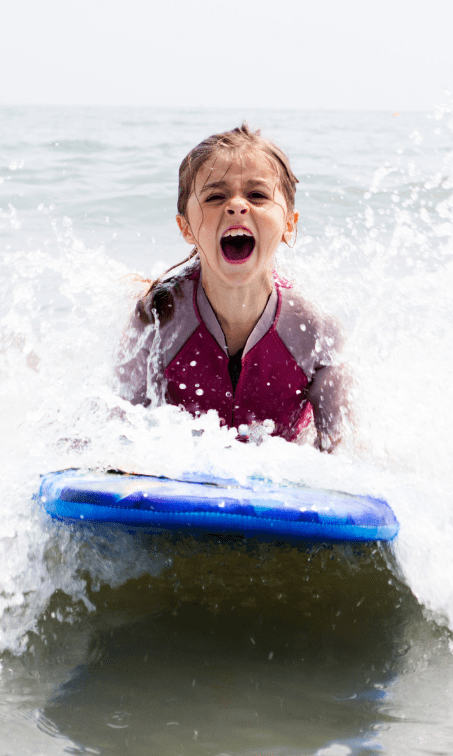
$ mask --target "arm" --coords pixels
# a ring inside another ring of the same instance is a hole
[[[342,438],[344,418],[349,414],[349,403],[348,392],[349,382],[343,368],[331,365],[329,366],[322,366],[317,369],[308,390],[307,397],[313,408],[314,420],[317,436],[316,446],[319,450],[331,453],[340,442]]]
[[[320,451],[331,453],[341,441],[344,431],[344,421],[350,416],[349,403],[350,379],[347,369],[341,364],[341,354],[344,343],[344,334],[338,323],[329,317],[318,320],[315,342],[315,350],[317,357],[314,367],[314,372],[308,388],[307,397],[312,406],[317,437],[315,445]]]
[[[154,341],[156,330],[154,319],[141,300],[137,305],[135,313],[130,322],[124,335],[117,354],[115,373],[119,383],[119,395],[133,404],[141,404],[146,407],[152,402],[148,395],[148,387],[149,359]]]
[[[135,312],[121,343],[117,360],[116,375],[119,381],[120,396],[134,404],[141,404],[147,408],[152,402],[160,404],[164,401],[165,385],[162,362],[160,329],[172,320],[174,312],[174,295],[182,299],[182,291],[177,282],[170,281],[158,285],[137,303]]]

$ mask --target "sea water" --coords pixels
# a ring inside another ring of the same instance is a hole
[[[73,754],[184,756],[330,756],[432,753],[453,754],[453,498],[452,494],[453,342],[453,110],[448,99],[427,114],[3,107],[0,111],[0,354],[1,429],[0,610],[0,750],[2,755]],[[115,350],[143,283],[185,257],[188,251],[174,224],[178,165],[189,149],[206,135],[238,125],[244,118],[287,150],[298,179],[299,234],[293,248],[279,250],[278,267],[306,297],[341,321],[348,336],[345,357],[354,377],[354,420],[341,446],[332,456],[261,433],[258,443],[240,444],[212,412],[196,420],[175,407],[134,408],[118,398],[112,371]],[[232,549],[217,543],[172,542],[109,529],[76,528],[50,521],[34,498],[43,472],[71,467],[113,468],[168,476],[204,472],[245,481],[250,476],[386,497],[401,523],[400,535],[391,546],[288,548],[273,545]]]

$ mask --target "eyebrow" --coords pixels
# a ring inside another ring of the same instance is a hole
[[[200,191],[200,193],[208,192],[212,189],[227,188],[228,184],[225,180],[221,180],[216,182],[209,182],[203,185]],[[251,179],[245,183],[245,187],[254,186],[258,186],[269,187],[269,182],[264,179],[258,179]]]

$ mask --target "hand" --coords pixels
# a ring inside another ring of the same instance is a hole
[[[341,435],[336,435],[336,436],[317,430],[317,438],[315,444],[315,448],[323,452],[331,454],[341,441]]]

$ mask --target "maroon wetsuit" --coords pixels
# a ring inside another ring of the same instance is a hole
[[[201,284],[199,268],[166,282],[145,299],[140,301],[123,347],[118,371],[121,395],[133,403],[147,405],[159,394],[169,403],[183,407],[195,415],[213,409],[217,411],[223,424],[232,427],[271,419],[274,424],[274,433],[290,440],[295,439],[301,430],[309,424],[313,416],[317,430],[330,436],[338,435],[338,428],[341,421],[341,372],[335,361],[340,339],[337,329],[330,320],[321,318],[287,283],[277,280],[262,315],[246,342],[240,359],[233,367],[223,332]]]

